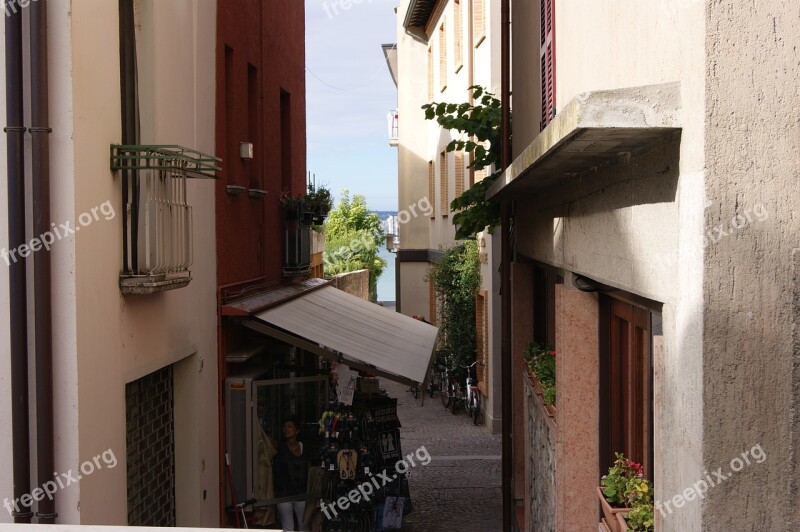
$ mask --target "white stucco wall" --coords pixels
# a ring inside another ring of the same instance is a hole
[[[628,2],[621,0],[556,0],[556,106],[559,111],[576,95],[588,91],[638,86],[676,81],[681,83],[682,133],[679,141],[656,146],[644,153],[621,159],[617,165],[584,175],[569,184],[518,202],[517,249],[529,257],[586,275],[616,287],[663,303],[664,344],[663,357],[657,363],[655,430],[663,436],[656,459],[656,499],[669,498],[702,477],[701,423],[702,419],[702,248],[698,241],[703,232],[704,124],[700,118],[705,114],[704,85],[705,22],[702,2],[675,0]],[[536,137],[541,122],[538,55],[538,2],[514,4],[514,151],[516,155]],[[658,526],[664,530],[699,530],[700,505],[690,503]]]
[[[174,362],[182,361],[175,371],[176,417],[176,487],[179,524],[214,526],[218,521],[216,335],[214,184],[198,180],[190,182],[188,192],[194,220],[194,261],[191,284],[185,288],[154,296],[122,297],[117,287],[121,261],[121,219],[95,225],[75,240],[79,382],[80,457],[112,448],[120,461],[120,467],[88,478],[81,485],[81,523],[122,524],[127,522],[125,490],[125,384]],[[143,144],[182,144],[211,154],[214,150],[216,1],[179,0],[167,3],[144,0],[137,5],[137,17],[143,28],[138,36]],[[120,139],[119,65],[117,4],[98,0],[73,5],[73,37],[75,129],[75,210],[76,214],[108,200],[122,213],[120,180],[108,171],[108,146]],[[186,417],[198,419],[196,424],[185,423]]]
[[[57,493],[59,523],[127,524],[125,404],[125,383],[179,360],[175,373],[176,435],[176,487],[179,525],[218,525],[218,456],[216,359],[215,236],[213,183],[190,183],[189,200],[194,209],[194,279],[188,288],[150,297],[122,298],[118,286],[122,256],[121,241],[122,213],[120,180],[109,171],[109,147],[121,137],[119,70],[118,3],[101,0],[49,1],[52,217],[53,222],[76,225],[79,215],[109,201],[116,216],[106,221],[105,216],[52,246],[56,462],[57,472],[75,471],[78,464],[110,449],[119,462],[115,468],[106,467]],[[140,73],[145,72],[142,93],[143,143],[183,144],[210,153],[214,150],[216,0],[177,0],[169,2],[138,1],[136,14],[146,30],[150,23],[153,48],[159,54],[139,58]],[[7,268],[2,264],[0,282],[0,390],[8,398],[8,307]],[[11,436],[8,430],[0,436],[1,469],[10,473],[0,478],[0,498],[11,496]],[[0,178],[0,247],[7,247],[7,212],[5,164]],[[0,423],[10,427],[9,399],[0,402]],[[3,510],[0,523],[12,520]]]

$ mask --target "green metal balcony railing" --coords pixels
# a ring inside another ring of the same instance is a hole
[[[124,226],[123,267],[120,277],[120,287],[124,294],[145,294],[180,288],[187,285],[191,279],[190,270],[193,260],[192,208],[187,198],[187,178],[215,178],[221,159],[191,149],[174,145],[151,146],[139,145],[111,145],[111,170],[122,173],[125,178],[123,185]]]

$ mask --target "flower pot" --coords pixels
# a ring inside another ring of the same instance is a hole
[[[611,507],[604,496],[602,487],[598,487],[597,492],[600,499],[601,506],[606,520],[606,523],[611,532],[621,532],[626,529],[621,528],[617,515],[620,514],[624,515],[631,510],[628,508],[617,508]]]
[[[532,371],[529,371],[529,373],[533,389],[536,394],[541,397],[544,393],[540,383],[539,382],[535,375]]]
[[[625,513],[617,513],[616,517],[621,531],[629,530],[627,523],[624,517],[627,512],[623,512]]]

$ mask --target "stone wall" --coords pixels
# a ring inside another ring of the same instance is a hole
[[[336,288],[365,300],[369,300],[369,271],[365,269],[352,272],[344,273],[333,277],[334,285]]]
[[[544,410],[540,399],[533,390],[527,376],[522,375],[525,391],[526,443],[525,462],[526,484],[526,494],[525,501],[528,506],[525,511],[527,530],[534,530],[538,532],[556,531],[556,486],[555,481],[556,441],[555,426]]]

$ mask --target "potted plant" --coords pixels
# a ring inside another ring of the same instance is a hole
[[[333,206],[333,199],[331,193],[326,187],[322,186],[317,187],[313,184],[309,184],[305,199],[308,209],[316,219],[324,219],[329,213]]]
[[[654,532],[654,520],[653,487],[651,482],[645,478],[640,474],[628,480],[625,490],[625,499],[630,511],[625,514],[617,514],[618,521],[620,522],[621,530],[629,530],[639,532]]]
[[[642,466],[628,459],[621,453],[616,453],[616,460],[606,475],[601,478],[601,485],[597,489],[606,524],[612,532],[621,532],[623,529],[618,521],[617,514],[630,512],[630,508],[627,505],[626,492],[628,481],[634,478],[643,478]]]
[[[532,377],[532,384],[537,395],[541,396],[546,409],[548,413],[552,418],[555,414],[556,390],[556,371],[555,367],[556,357],[556,351],[531,341],[524,355],[531,371]]]
[[[305,201],[302,195],[292,196],[288,189],[283,189],[280,198],[280,202],[286,213],[286,218],[289,220],[297,220],[303,212],[305,207]]]

